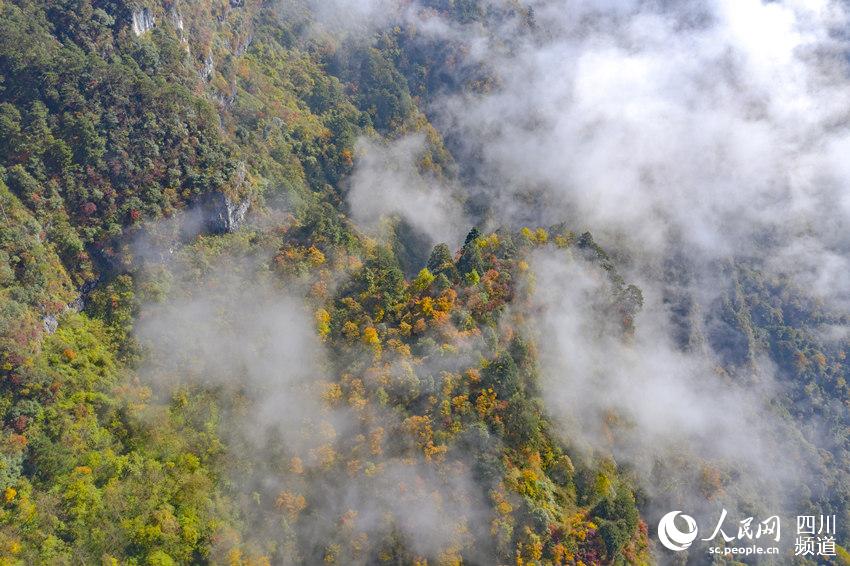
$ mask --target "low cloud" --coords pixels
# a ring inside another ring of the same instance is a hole
[[[634,335],[623,335],[621,316],[611,304],[611,284],[607,273],[600,266],[565,252],[539,251],[530,262],[535,276],[529,313],[529,327],[539,347],[543,396],[547,410],[563,440],[586,457],[612,455],[621,466],[633,472],[640,485],[656,505],[683,504],[692,509],[713,509],[721,503],[732,509],[744,501],[774,512],[789,504],[790,496],[812,471],[804,462],[812,459],[814,449],[801,438],[770,402],[780,392],[768,360],[761,360],[732,377],[720,369],[721,364],[708,350],[683,351],[671,338],[669,322],[659,296],[645,294],[645,309],[637,318]]]
[[[841,4],[825,1],[764,3],[757,0],[671,3],[562,1],[531,1],[538,29],[516,41],[517,47],[504,54],[494,47],[484,59],[496,75],[498,87],[483,95],[460,95],[434,104],[443,125],[482,159],[476,172],[496,223],[534,220],[547,225],[564,219],[639,253],[657,256],[668,252],[671,240],[705,261],[732,255],[788,253],[804,246],[812,254],[800,281],[823,280],[847,267],[848,247],[845,237],[848,215],[846,192],[850,175],[842,155],[850,140],[847,118],[850,92],[843,34],[847,16]],[[771,267],[789,271],[790,261]],[[842,291],[816,288],[834,297]]]
[[[182,261],[168,263],[174,283],[165,302],[145,305],[135,333],[147,354],[140,374],[166,398],[174,390],[215,391],[221,413],[218,433],[228,446],[230,495],[239,502],[241,514],[252,527],[248,537],[252,541],[281,541],[282,547],[273,553],[277,564],[320,563],[329,552],[344,564],[367,564],[378,546],[402,542],[410,553],[432,558],[461,549],[487,563],[494,559],[487,549],[470,549],[472,542],[488,536],[487,486],[476,481],[463,454],[457,453],[439,462],[426,460],[400,414],[374,403],[330,402],[326,394],[339,382],[339,369],[315,330],[315,321],[305,302],[306,289],[297,284],[282,285],[264,276],[262,258],[220,257],[211,261],[203,272],[181,272]],[[372,350],[357,345],[346,357],[353,368],[367,369],[374,363]],[[459,354],[457,359],[417,363],[419,376],[436,374],[469,355]],[[404,367],[387,365],[388,387],[405,380]],[[408,363],[414,389],[420,382]],[[345,374],[341,381],[360,378],[365,376]]]
[[[347,199],[354,221],[367,231],[378,233],[387,218],[402,218],[412,226],[429,237],[432,243],[446,241],[455,243],[463,236],[462,232],[468,225],[463,219],[462,204],[455,199],[451,189],[444,180],[421,170],[420,161],[426,149],[425,135],[412,135],[393,142],[381,143],[365,138],[359,140],[356,149],[357,159],[354,171],[350,179]]]

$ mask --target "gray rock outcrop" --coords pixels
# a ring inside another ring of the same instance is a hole
[[[210,80],[215,69],[214,65],[214,61],[211,53],[208,53],[204,61],[203,67],[201,71],[201,77],[206,80]]]
[[[182,16],[176,7],[172,7],[169,12],[171,22],[178,34],[181,38],[184,31],[184,22]]]
[[[143,35],[155,27],[155,21],[151,12],[147,7],[132,11],[132,25],[134,33],[138,36]]]
[[[207,231],[214,234],[229,233],[235,231],[245,219],[250,203],[247,199],[236,202],[224,193],[217,191],[207,196],[203,202],[204,218]]]
[[[43,323],[43,327],[44,331],[48,334],[53,334],[58,327],[58,322],[57,318],[53,315],[48,315],[42,318]]]

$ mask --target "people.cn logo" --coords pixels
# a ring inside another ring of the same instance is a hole
[[[663,546],[674,551],[682,551],[690,547],[693,541],[696,539],[698,531],[696,522],[691,516],[681,513],[681,511],[671,511],[662,517],[659,522],[657,531],[658,537]],[[675,518],[680,515],[686,526],[686,530],[682,531],[675,525]]]

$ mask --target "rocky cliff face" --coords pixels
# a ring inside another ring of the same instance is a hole
[[[134,33],[138,36],[141,36],[151,30],[155,25],[155,21],[151,12],[147,7],[132,11],[132,25]]]
[[[204,212],[204,219],[206,230],[211,233],[218,234],[232,232],[237,229],[244,220],[250,204],[249,200],[235,201],[223,193],[216,191],[206,196],[202,204]]]
[[[183,33],[185,28],[184,23],[182,16],[175,6],[172,6],[169,11],[169,16],[171,20],[172,24],[180,37],[183,38]]]
[[[208,53],[204,61],[203,67],[199,75],[205,80],[209,81],[211,78],[215,69],[212,53]]]

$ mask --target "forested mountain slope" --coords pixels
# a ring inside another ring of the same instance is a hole
[[[627,416],[603,411],[600,442],[590,448],[561,428],[543,385],[561,377],[551,370],[546,315],[568,304],[566,298],[541,299],[551,281],[538,273],[550,261],[563,268],[594,317],[581,335],[628,350],[638,343],[643,294],[629,279],[633,264],[628,253],[600,247],[582,223],[499,224],[481,193],[460,187],[479,184],[475,145],[465,145],[460,131],[438,128],[436,101],[491,92],[500,83],[487,65],[463,57],[470,47],[461,36],[429,40],[425,24],[351,31],[314,3],[204,0],[138,1],[0,1],[0,529],[0,564],[642,564],[655,562],[646,519],[657,502],[622,449],[636,429]],[[681,289],[701,272],[685,258],[669,263],[665,303],[677,318],[680,351],[710,350],[723,380],[743,382],[760,359],[773,360],[781,387],[770,403],[798,452],[786,454],[818,478],[785,503],[790,509],[839,515],[839,544],[848,536],[847,338],[826,336],[848,320],[741,258],[723,264],[726,284],[709,310],[699,311]],[[740,467],[705,461],[657,463],[668,492],[763,512],[763,502],[737,485]],[[534,11],[518,2],[420,2],[426,14],[497,37],[503,24],[518,34],[536,34]],[[443,187],[439,201],[414,201],[422,215],[469,218],[457,234],[434,235],[432,225],[386,208],[375,222],[362,201],[391,202],[385,181]],[[416,147],[411,165],[380,160],[398,142]],[[521,192],[530,204],[541,197],[531,189]],[[813,422],[828,424],[828,440]],[[372,157],[374,175],[361,172]],[[568,355],[585,359],[580,345]]]

